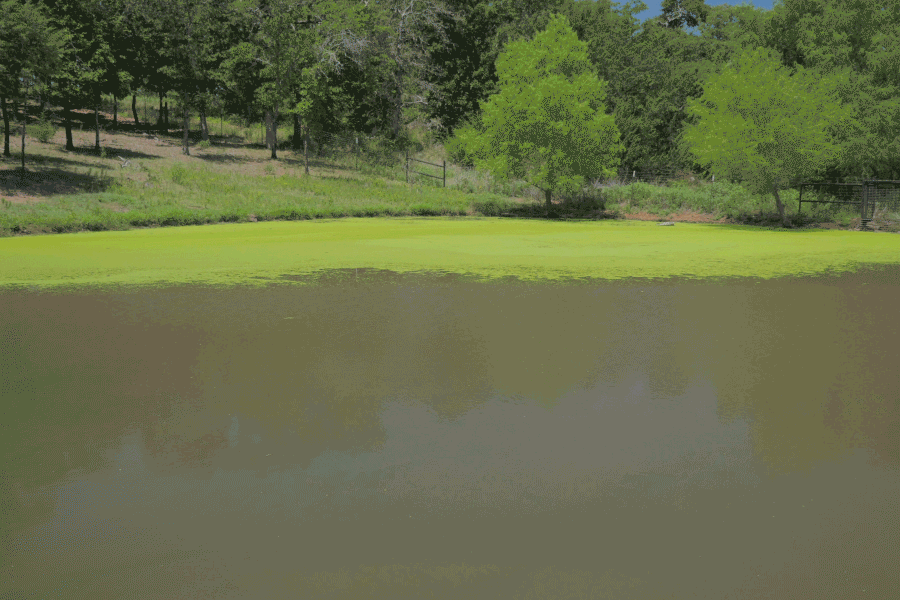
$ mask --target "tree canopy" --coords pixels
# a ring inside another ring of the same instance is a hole
[[[459,135],[459,142],[479,165],[500,177],[520,177],[544,192],[548,209],[552,206],[551,194],[556,191],[577,192],[587,179],[614,176],[621,149],[619,134],[612,116],[605,113],[605,85],[596,75],[587,56],[586,45],[578,39],[564,15],[554,15],[545,30],[537,34],[533,40],[510,43],[497,61],[500,91],[491,97],[484,107],[481,128],[465,128]]]
[[[784,208],[779,195],[779,188],[795,180],[822,173],[827,165],[840,157],[846,148],[833,139],[828,129],[854,126],[851,108],[841,104],[836,94],[837,82],[834,78],[823,78],[798,66],[792,74],[769,49],[758,48],[742,52],[718,74],[712,75],[705,84],[702,96],[689,102],[688,113],[696,120],[683,129],[682,142],[698,162],[731,179],[741,181],[758,193],[773,192],[782,221],[787,225]]]
[[[765,48],[790,72],[800,66],[810,77],[835,80],[837,97],[855,116],[854,127],[826,122],[827,133],[845,150],[832,156],[822,174],[831,179],[870,176],[900,178],[900,0],[782,0],[769,11],[748,6],[708,5],[702,0],[665,0],[660,14],[639,23],[634,15],[648,8],[640,0],[616,5],[610,0],[191,0],[6,0],[2,16],[0,75],[3,98],[17,102],[26,81],[22,65],[40,66],[41,80],[28,76],[43,101],[62,108],[71,150],[70,109],[97,110],[102,94],[144,93],[177,98],[186,134],[191,110],[203,115],[214,104],[250,123],[267,116],[274,159],[279,123],[293,116],[296,128],[314,134],[350,130],[384,137],[395,150],[406,144],[410,125],[425,125],[440,140],[448,140],[468,123],[481,125],[502,86],[500,62],[517,44],[530,43],[559,15],[565,15],[587,69],[596,74],[604,108],[619,131],[618,162],[630,169],[663,166],[688,169],[702,168],[678,141],[695,118],[687,112],[689,102],[702,96],[707,79],[724,71],[742,52]],[[27,6],[48,17],[48,26],[65,37],[56,62],[45,59],[48,37],[41,34],[35,43],[9,42],[20,31],[10,25]],[[100,143],[98,119],[94,146]]]

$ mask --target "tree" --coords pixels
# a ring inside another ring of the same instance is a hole
[[[53,99],[63,106],[66,135],[66,149],[74,149],[71,132],[70,109],[74,107],[90,107],[94,109],[95,123],[95,149],[99,150],[100,145],[99,108],[102,93],[122,94],[127,89],[130,77],[123,68],[125,61],[120,51],[124,38],[118,0],[53,0],[43,0],[49,8],[54,25],[68,33],[71,37],[63,50],[62,64],[54,73]]]
[[[250,8],[254,30],[251,47],[256,49],[256,59],[261,65],[262,85],[256,90],[256,97],[264,107],[272,159],[277,159],[277,122],[282,111],[295,115],[295,129],[301,126],[300,120],[308,120],[315,112],[322,98],[330,93],[329,74],[342,70],[341,55],[355,59],[362,54],[368,42],[360,36],[364,9],[361,5],[340,0],[310,0],[300,3],[289,0],[257,0]]]
[[[455,18],[454,14],[445,7],[441,0],[389,0],[383,4],[366,4],[370,18],[367,23],[370,43],[366,45],[381,57],[382,73],[382,85],[377,92],[390,103],[392,110],[391,126],[392,136],[396,141],[407,122],[404,111],[412,107],[424,108],[430,103],[429,96],[435,97],[440,95],[440,91],[432,82],[437,71],[428,54],[429,41],[432,46],[437,39],[443,46],[449,43],[441,17]]]
[[[167,44],[164,50],[164,66],[158,70],[175,88],[182,110],[182,152],[189,156],[190,110],[196,107],[203,109],[203,100],[215,85],[214,75],[218,68],[221,54],[224,50],[224,20],[228,18],[231,7],[228,0],[131,0],[150,16],[152,22],[168,34]]]
[[[433,66],[425,75],[431,87],[427,94],[427,103],[422,105],[439,138],[444,139],[451,135],[462,122],[477,114],[481,104],[497,91],[496,60],[507,43],[521,39],[530,39],[545,27],[552,13],[561,12],[566,15],[581,40],[588,40],[583,36],[585,21],[592,20],[592,24],[606,18],[611,5],[609,0],[588,3],[569,0],[496,0],[447,0],[446,5],[450,12],[435,15],[440,27],[433,30],[427,28],[428,54]],[[592,40],[601,45],[613,46],[620,41],[610,30],[614,27],[607,27]],[[589,46],[589,55],[598,68],[607,64],[603,59],[595,60]]]
[[[587,57],[586,45],[578,39],[564,15],[554,15],[545,30],[537,34],[533,40],[510,43],[498,59],[497,68],[500,91],[489,99],[484,108],[480,126],[463,128],[457,135],[460,145],[475,158],[475,164],[501,177],[520,177],[544,192],[548,211],[552,209],[552,192],[573,193],[581,189],[586,179],[614,176],[622,149],[612,115],[605,114],[605,82],[598,79]]]
[[[699,96],[702,92],[700,75],[714,50],[710,41],[698,36],[691,35],[679,28],[666,27],[658,21],[650,20],[634,36],[622,41],[622,52],[613,55],[614,61],[609,67],[611,79],[608,92],[616,124],[624,143],[623,163],[633,168],[652,168],[666,166],[689,167],[677,150],[677,138],[686,117],[684,110],[688,99]]]
[[[826,165],[845,150],[829,136],[828,127],[853,126],[853,111],[838,102],[834,78],[820,78],[799,66],[792,74],[769,48],[758,48],[740,54],[718,74],[710,76],[699,99],[689,101],[688,114],[696,120],[682,130],[681,143],[703,165],[733,180],[740,180],[757,193],[773,192],[784,227],[789,225],[779,193],[779,187],[821,172]]]
[[[51,74],[58,64],[61,50],[68,40],[68,35],[52,26],[42,6],[18,0],[4,0],[0,6],[0,102],[4,123],[4,156],[10,156],[9,145],[10,128],[6,102],[7,96],[22,101],[22,169],[25,169],[25,126],[27,115],[27,88],[48,83]]]
[[[665,22],[667,27],[680,28],[684,26],[691,27],[697,27],[700,23],[705,21],[710,9],[702,0],[663,0],[662,7],[662,18]]]
[[[835,78],[839,82],[839,92],[843,100],[854,107],[861,125],[857,130],[833,129],[832,133],[853,149],[843,153],[845,161],[831,165],[828,171],[830,177],[848,176],[863,177],[900,178],[900,43],[900,0],[829,0],[822,2],[810,2],[802,0],[785,0],[774,6],[769,45],[778,49],[786,66],[798,64],[812,71]]]

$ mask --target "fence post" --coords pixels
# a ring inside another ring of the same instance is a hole
[[[408,149],[407,149],[405,154],[406,158],[406,164],[405,168],[406,174],[406,182],[409,183],[409,164]]]
[[[443,174],[443,186],[445,189],[446,185],[446,164],[445,160],[442,160]]]
[[[863,189],[861,201],[861,224],[860,222],[861,229],[867,229],[870,220],[867,215],[868,211],[868,202],[872,187],[872,180],[866,180],[863,186]]]

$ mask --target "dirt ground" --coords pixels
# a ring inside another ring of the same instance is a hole
[[[19,204],[40,202],[49,196],[100,191],[103,176],[119,176],[149,186],[148,171],[169,168],[176,163],[200,165],[215,172],[236,173],[251,176],[278,176],[289,173],[300,176],[304,171],[303,156],[288,149],[279,150],[277,163],[270,162],[270,150],[258,145],[248,145],[237,139],[213,135],[212,123],[210,139],[214,145],[204,149],[196,145],[200,137],[199,129],[191,131],[190,157],[183,156],[181,132],[160,133],[135,128],[133,119],[120,110],[118,117],[118,129],[113,130],[112,113],[101,113],[100,147],[105,156],[95,150],[94,113],[87,110],[72,110],[74,151],[65,150],[65,130],[61,127],[46,145],[27,134],[26,139],[26,172],[20,170],[20,136],[10,135],[10,146],[14,157],[0,157],[0,195],[9,202]],[[331,165],[327,165],[311,157],[309,163],[317,176],[358,177],[357,173]],[[199,127],[199,120],[194,116],[191,127]]]

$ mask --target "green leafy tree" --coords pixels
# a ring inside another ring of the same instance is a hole
[[[321,115],[323,100],[331,95],[333,87],[328,76],[343,69],[342,58],[361,56],[369,42],[361,36],[364,6],[342,0],[309,0],[302,2],[287,0],[257,0],[249,9],[253,26],[252,47],[256,51],[255,59],[261,66],[262,85],[256,90],[256,98],[265,109],[271,158],[277,159],[277,123],[282,112],[295,115],[295,137],[303,122]]]
[[[75,149],[72,142],[70,108],[92,108],[94,112],[95,148],[99,150],[100,142],[99,108],[102,94],[113,94],[120,96],[129,89],[131,82],[129,67],[127,35],[124,18],[121,12],[121,0],[45,0],[54,25],[69,34],[69,39],[63,50],[61,66],[54,70],[52,99],[63,107],[66,136],[66,149]]]
[[[641,169],[668,166],[687,167],[677,148],[677,138],[686,117],[685,108],[688,99],[698,97],[702,92],[700,74],[713,50],[709,41],[676,28],[666,27],[661,23],[652,20],[645,24],[635,36],[623,41],[624,52],[615,54],[615,62],[611,67],[609,93],[616,124],[621,134],[625,150],[622,157],[622,164]]]
[[[442,95],[442,91],[432,82],[441,69],[436,66],[429,49],[437,45],[445,48],[449,43],[445,28],[448,19],[456,19],[456,15],[447,9],[443,0],[388,0],[380,3],[369,3],[366,7],[367,44],[368,50],[364,55],[377,57],[379,85],[376,92],[391,108],[390,127],[392,140],[399,141],[405,137],[406,126],[423,113],[431,100]]]
[[[182,113],[182,152],[189,156],[190,112],[192,108],[204,109],[210,92],[216,85],[215,74],[219,67],[228,40],[224,33],[231,8],[230,0],[129,0],[148,16],[149,21],[166,32],[166,43],[163,49],[162,65],[159,69],[163,84],[170,83],[177,95]]]
[[[718,74],[712,75],[706,83],[701,98],[689,101],[688,113],[695,120],[682,130],[681,142],[699,163],[730,179],[740,181],[757,193],[773,193],[783,225],[789,226],[778,188],[822,172],[828,163],[840,155],[845,148],[828,133],[829,127],[853,126],[852,111],[837,99],[835,79],[823,79],[800,67],[792,74],[769,48],[757,48],[740,54]]]
[[[830,165],[827,177],[859,177],[900,178],[900,0],[828,0],[821,2],[809,2],[805,0],[785,0],[775,5],[768,44],[779,51],[786,66],[801,65],[809,70],[836,79],[841,99],[852,106],[858,117],[860,127],[856,129],[832,128],[832,133],[851,149],[841,155],[844,160]]]
[[[662,19],[668,27],[680,28],[684,26],[691,27],[697,27],[700,23],[705,21],[710,9],[702,0],[663,0],[662,7]]]
[[[136,94],[138,90],[157,93],[159,100],[159,108],[156,126],[162,130],[165,123],[163,107],[163,101],[167,93],[176,86],[170,74],[173,68],[173,52],[171,48],[173,41],[159,7],[141,0],[120,0],[124,4],[122,12],[125,19],[125,29],[129,42],[128,46],[130,57],[129,66],[132,79],[132,113],[136,127],[140,125]],[[147,128],[152,125],[148,121]]]
[[[498,59],[497,68],[501,90],[489,99],[483,109],[480,126],[464,127],[457,135],[460,145],[475,158],[476,165],[504,178],[520,177],[544,192],[548,211],[552,208],[552,192],[575,193],[584,185],[586,179],[614,176],[622,148],[612,116],[605,113],[605,82],[598,79],[587,57],[586,45],[579,41],[564,15],[554,15],[545,30],[537,34],[533,40],[510,43]]]
[[[435,15],[441,30],[427,28],[428,55],[433,68],[425,75],[431,87],[426,90],[427,102],[422,104],[424,115],[439,139],[447,139],[463,123],[478,113],[480,107],[497,89],[496,61],[508,42],[532,38],[547,25],[550,15],[558,12],[566,15],[580,39],[604,48],[614,46],[620,41],[617,37],[620,15],[611,11],[609,0],[594,2],[576,2],[569,0],[446,0],[448,12]],[[607,65],[606,57],[594,56],[592,46],[588,52],[598,71]],[[582,34],[601,21],[600,27],[591,29],[596,36],[589,38]]]
[[[0,5],[0,102],[4,123],[4,156],[10,156],[9,142],[10,128],[6,100],[9,96],[22,103],[22,169],[25,169],[25,133],[26,103],[30,90],[47,84],[54,70],[59,64],[61,50],[68,40],[66,33],[53,27],[43,6],[17,0],[5,0]]]
[[[253,114],[258,110],[256,92],[263,85],[263,79],[261,74],[262,64],[256,60],[256,50],[251,42],[242,40],[231,46],[223,53],[223,58],[214,75],[218,84],[223,97],[223,101],[228,110],[233,114],[243,115],[246,119],[246,126],[250,126],[253,121]]]

